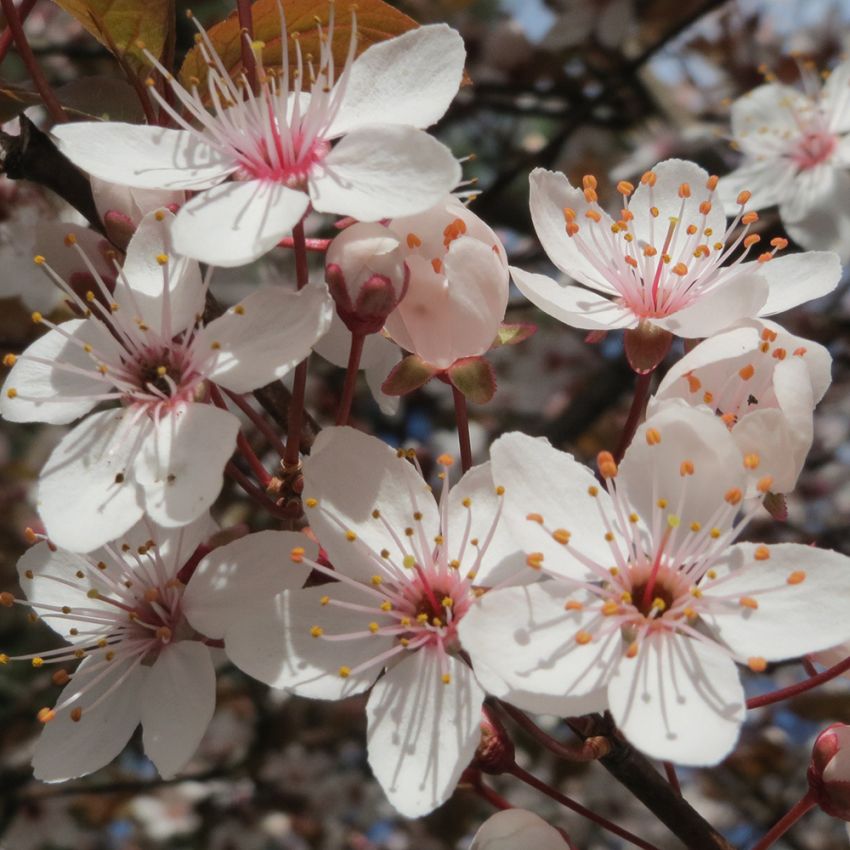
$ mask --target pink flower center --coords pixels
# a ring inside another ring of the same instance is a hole
[[[791,157],[801,170],[811,169],[828,160],[836,149],[838,141],[835,134],[824,131],[811,131],[802,135],[791,153]]]

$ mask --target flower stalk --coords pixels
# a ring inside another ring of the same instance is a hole
[[[796,822],[817,804],[814,792],[809,790],[753,847],[752,850],[766,850],[782,837]]]
[[[365,335],[361,333],[352,333],[351,344],[342,395],[336,421],[336,425],[344,425],[348,424],[363,349]]]

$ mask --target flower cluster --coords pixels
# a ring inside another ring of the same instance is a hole
[[[745,678],[778,661],[831,652],[850,641],[850,558],[800,543],[741,542],[749,522],[794,489],[813,441],[813,412],[831,382],[829,351],[767,319],[836,289],[846,237],[806,239],[817,217],[796,194],[802,178],[836,193],[845,144],[847,64],[835,70],[818,101],[767,84],[733,111],[733,130],[748,155],[752,120],[777,119],[766,132],[781,164],[761,157],[721,180],[690,161],[666,160],[632,183],[620,181],[613,215],[599,201],[605,189],[589,174],[576,187],[562,174],[536,168],[530,175],[530,211],[541,245],[564,280],[510,266],[500,237],[461,201],[459,161],[425,129],[441,118],[461,84],[465,54],[460,36],[444,25],[423,26],[359,52],[355,17],[343,67],[335,67],[334,14],[318,31],[319,55],[309,57],[289,34],[281,6],[282,69],[264,66],[261,43],[247,41],[257,67],[233,77],[200,25],[197,46],[208,76],[180,85],[154,56],[148,56],[172,90],[148,87],[171,126],[70,122],[52,131],[65,155],[92,177],[102,235],[77,227],[45,243],[34,261],[61,293],[58,308],[31,314],[46,331],[23,351],[6,355],[0,414],[9,421],[70,426],[41,469],[35,500],[41,524],[18,566],[23,594],[0,593],[2,606],[26,605],[68,644],[42,653],[0,659],[56,666],[57,701],[38,713],[45,726],[32,759],[36,777],[53,782],[88,774],[113,760],[141,723],[144,750],[163,777],[174,777],[191,759],[215,710],[215,649],[250,677],[291,694],[330,701],[365,693],[369,763],[392,805],[410,818],[426,814],[449,799],[471,762],[481,771],[482,714],[491,704],[564,718],[606,712],[627,742],[651,758],[688,765],[714,765],[734,749],[746,715]],[[472,466],[465,400],[487,401],[495,391],[489,349],[528,337],[529,329],[504,324],[511,278],[528,300],[555,319],[599,337],[620,329],[640,388],[618,452],[599,451],[596,471],[542,439],[511,431],[492,443],[489,460]],[[397,449],[347,425],[356,375],[365,366],[381,400],[415,391],[433,377],[452,386],[460,429],[460,459],[441,453],[429,475],[413,450]],[[306,453],[300,442],[308,355],[315,348],[348,367],[337,424],[323,429]],[[244,266],[270,251],[294,249],[298,287],[260,287],[225,309],[211,292],[215,266]],[[525,812],[499,814],[477,834],[472,847],[563,846],[562,835]],[[287,530],[221,531],[210,517],[227,476]],[[809,777],[825,808],[846,817],[841,728],[820,742]],[[311,244],[325,251],[322,273],[310,280],[304,222],[309,212],[334,214],[338,236]],[[776,202],[796,242],[825,250],[789,253],[784,236],[759,248],[758,209]],[[247,440],[246,421],[258,427],[281,460],[272,474]],[[284,439],[253,405],[256,399],[289,426]],[[275,405],[293,372],[288,419]],[[671,361],[650,399],[652,377],[667,356]],[[689,340],[687,354],[672,357],[674,336]],[[499,769],[519,771],[509,747]],[[612,744],[587,744],[597,756]]]

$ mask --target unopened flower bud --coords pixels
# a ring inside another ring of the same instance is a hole
[[[811,760],[807,776],[811,792],[820,808],[831,816],[850,821],[850,726],[840,723],[835,723],[828,727],[818,736],[813,747]]]
[[[481,739],[475,754],[474,764],[483,772],[496,775],[504,773],[510,769],[515,763],[515,748],[503,725],[495,714],[487,705],[483,705],[481,717]]]
[[[474,837],[469,850],[516,850],[521,847],[533,848],[533,850],[564,850],[568,845],[560,833],[536,814],[520,809],[507,809],[493,815],[483,824]]]
[[[404,296],[408,285],[409,272],[398,239],[388,228],[376,223],[358,223],[347,228],[334,239],[327,252],[325,274],[339,317],[354,334],[373,334],[381,330],[388,315],[393,311]]]
[[[630,366],[637,374],[646,374],[653,371],[664,358],[670,349],[673,337],[671,333],[655,324],[647,321],[642,321],[637,327],[626,330],[624,337],[625,352]]]

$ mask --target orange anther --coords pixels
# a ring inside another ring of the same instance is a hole
[[[657,445],[661,442],[661,437],[660,433],[657,429],[653,428],[649,428],[646,432],[645,436],[647,444],[652,446]]]
[[[770,557],[770,552],[767,546],[764,545],[760,545],[755,548],[754,555],[755,560],[760,561],[768,560]]]
[[[777,347],[772,353],[772,357],[780,361],[784,360],[787,355],[787,350],[781,347]]]
[[[629,196],[633,192],[635,188],[633,184],[625,180],[621,180],[617,185],[617,191],[621,194],[625,196]]]
[[[748,666],[752,671],[757,673],[764,672],[767,667],[767,661],[762,657],[750,657],[747,662]]]
[[[544,519],[542,515],[538,513],[530,513],[526,515],[526,519],[537,523],[543,525]]]
[[[54,719],[56,715],[54,710],[46,707],[39,710],[36,716],[39,722],[45,724]]]
[[[759,480],[757,484],[757,488],[761,493],[765,494],[769,492],[773,482],[772,476],[768,475],[763,477]]]
[[[617,465],[612,454],[607,451],[601,451],[597,457],[597,464],[600,474],[605,478],[612,478],[617,476]]]
[[[598,196],[594,188],[584,188],[584,194],[585,200],[589,203],[594,203],[598,201]]]
[[[657,180],[657,175],[651,171],[646,171],[641,177],[640,182],[645,185],[654,186]]]
[[[688,183],[683,183],[679,185],[678,193],[679,197],[683,199],[691,197],[691,191],[690,187]]]
[[[750,200],[751,196],[751,192],[746,190],[739,192],[737,199],[737,204],[742,205],[746,204]]]
[[[443,266],[441,258],[435,258],[431,260],[431,264],[433,269],[436,274],[441,274]]]
[[[807,575],[805,571],[801,570],[798,570],[791,573],[785,581],[790,585],[796,585],[802,583],[806,579]]]
[[[798,348],[794,350],[793,355],[796,356],[802,356],[806,354],[807,349],[804,347],[798,347]]]
[[[760,457],[758,453],[749,453],[744,456],[743,461],[745,468],[752,470],[756,469],[760,463]]]
[[[596,210],[589,209],[585,213],[585,217],[597,223],[601,222],[601,214]]]
[[[563,545],[568,544],[571,538],[571,533],[565,529],[561,529],[559,528],[552,532],[552,537],[559,543]]]
[[[576,633],[575,638],[576,642],[581,645],[585,645],[589,644],[592,640],[592,635],[588,632],[584,630],[581,630]]]
[[[673,266],[672,271],[675,274],[682,277],[688,275],[688,268],[684,263],[680,262]]]
[[[565,604],[564,608],[567,610],[578,611],[583,610],[583,604],[576,600],[568,600]]]
[[[680,476],[684,477],[689,476],[694,474],[695,468],[693,462],[689,460],[684,460],[680,465]]]
[[[758,607],[758,602],[755,598],[747,596],[739,598],[739,605],[753,610],[757,610],[759,606]]]
[[[578,233],[580,228],[578,224],[574,222],[569,222],[566,227],[566,231],[568,236],[573,237],[577,233]]]
[[[753,364],[747,364],[739,370],[738,374],[741,379],[746,381],[752,378],[754,374],[755,370]]]
[[[528,555],[526,559],[527,566],[536,570],[541,570],[542,562],[544,558],[544,554],[540,552],[533,552]]]
[[[698,391],[701,387],[701,381],[697,377],[692,374],[687,374],[685,377],[688,383],[689,391],[693,393]]]
[[[631,255],[624,255],[624,260],[627,264],[633,268],[638,268],[638,263],[636,259]]]
[[[596,189],[598,184],[596,177],[592,175],[588,174],[583,176],[582,180],[582,184],[584,189]]]
[[[737,505],[741,502],[743,495],[739,488],[732,488],[725,493],[724,500],[731,505]]]
[[[785,249],[788,245],[788,240],[784,238],[780,237],[774,237],[770,242],[771,246],[779,250]]]
[[[712,205],[710,201],[706,200],[700,203],[699,210],[701,214],[706,215],[711,211]]]
[[[761,241],[761,237],[757,234],[750,234],[744,238],[743,243],[746,248],[749,248]]]
[[[576,217],[576,213],[574,209],[567,207],[563,207],[563,213],[566,223],[574,221]]]
[[[710,191],[714,191],[718,184],[720,178],[716,175],[710,175],[706,183],[706,188]]]

